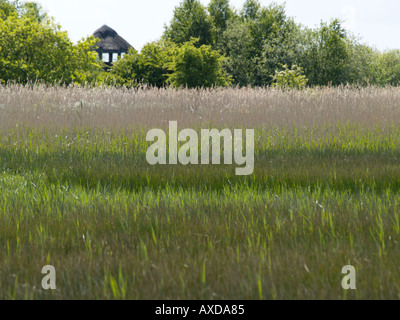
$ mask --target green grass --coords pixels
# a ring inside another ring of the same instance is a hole
[[[400,299],[400,217],[400,129],[396,126],[381,128],[343,124],[336,126],[321,126],[313,128],[257,127],[255,173],[247,178],[234,176],[235,166],[149,166],[144,158],[147,146],[144,132],[136,130],[119,131],[68,129],[51,132],[41,129],[19,128],[0,132],[0,292],[0,299]],[[55,266],[57,273],[57,291],[44,291],[41,287],[41,268],[48,264]],[[357,290],[346,292],[341,287],[342,267],[349,264],[357,268]]]

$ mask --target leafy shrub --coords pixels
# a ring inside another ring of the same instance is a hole
[[[278,72],[278,69],[273,77],[274,84],[273,82],[273,87],[276,87],[284,89],[303,89],[306,87],[308,80],[304,74],[302,68],[294,64],[290,70],[287,65],[283,65],[283,70]]]
[[[173,50],[172,61],[167,64],[171,73],[168,77],[167,82],[176,87],[186,86],[192,88],[204,87],[209,88],[213,86],[228,86],[232,83],[232,79],[225,70],[223,65],[225,58],[217,51],[212,49],[211,46],[203,45],[197,49],[196,44],[199,39],[192,39],[191,41],[187,42]]]

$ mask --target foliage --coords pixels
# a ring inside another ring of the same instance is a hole
[[[253,54],[252,39],[248,25],[241,22],[243,21],[236,20],[229,23],[227,29],[224,33],[219,44],[219,48],[223,55],[229,58],[226,62],[226,68],[228,72],[233,78],[236,83],[242,86],[245,86],[253,82],[254,71],[257,67],[257,62],[255,59]]]
[[[205,45],[209,45],[213,43],[213,22],[206,9],[199,0],[183,0],[179,7],[175,7],[173,18],[169,26],[165,27],[164,38],[169,40],[177,44],[182,44],[189,41],[192,38],[199,38],[198,46]]]
[[[281,71],[277,70],[273,79],[274,82],[272,86],[284,89],[304,89],[306,86],[308,81],[303,72],[302,68],[294,64],[290,70],[287,65],[282,66],[283,70]]]
[[[229,0],[211,0],[208,7],[208,11],[212,20],[214,29],[214,36],[215,44],[218,44],[223,33],[227,29],[228,23],[230,20],[238,18],[236,12],[230,7]]]
[[[300,44],[303,36],[301,29],[293,20],[287,19],[282,26],[278,28],[274,36],[267,41],[265,41],[263,46],[260,61],[260,78],[258,81],[258,85],[263,84],[269,85],[272,81],[271,77],[278,68],[283,65],[291,66],[295,64],[299,64],[299,56],[301,55],[302,49]]]
[[[242,86],[252,85],[253,86],[263,86],[271,84],[273,75],[280,65],[285,64],[291,65],[296,62],[299,52],[299,38],[301,35],[299,26],[286,16],[284,7],[273,4],[267,7],[261,7],[258,1],[247,1],[242,11],[242,19],[233,21],[228,26],[221,39],[219,46],[222,53],[229,58],[227,64],[227,68],[236,82]]]
[[[24,83],[28,81],[43,81],[49,83],[59,82],[64,83],[83,83],[94,80],[96,73],[100,68],[96,60],[97,55],[93,50],[95,42],[94,38],[88,38],[75,45],[70,41],[66,32],[61,31],[61,28],[50,20],[40,11],[40,7],[26,2],[21,8],[21,17],[15,11],[5,19],[0,19],[0,76],[1,82],[16,81]]]
[[[41,5],[35,2],[25,2],[18,6],[18,10],[21,17],[29,17],[36,21],[40,23],[50,19],[50,18],[44,10]]]
[[[147,84],[159,87],[165,86],[168,73],[167,62],[171,60],[171,48],[174,45],[166,41],[159,41],[146,44],[140,53],[137,51],[132,49],[121,59],[112,66],[107,82],[111,84],[113,83],[129,87],[141,84]]]
[[[214,50],[209,46],[203,45],[199,48],[195,47],[199,39],[193,39],[190,41],[185,43],[181,46],[175,48],[173,54],[172,60],[168,65],[169,69],[171,73],[166,81],[176,87],[186,86],[190,88],[220,86],[226,86],[231,84],[231,77],[226,74],[223,65],[225,59],[218,51]]]
[[[259,12],[261,8],[260,2],[257,0],[246,0],[243,6],[243,8],[241,14],[242,18],[246,20],[256,20],[259,14]]]
[[[117,84],[121,86],[132,86],[136,85],[141,79],[142,74],[141,73],[140,62],[141,58],[139,52],[131,48],[128,53],[124,55],[124,57],[115,62],[111,68],[111,69],[105,80],[109,84]]]
[[[145,45],[140,52],[132,51],[113,65],[109,72],[103,72],[104,63],[98,60],[95,51],[95,41],[91,38],[83,39],[75,45],[38,3],[6,0],[0,0],[0,82],[15,81],[23,83],[39,80],[49,83],[105,84],[130,87],[144,84],[159,87],[169,84],[189,87],[236,84],[240,86],[251,86],[260,87],[272,85],[277,71],[285,64],[290,71],[295,66],[301,67],[310,86],[319,86],[349,84],[386,86],[400,84],[400,50],[381,52],[365,44],[344,29],[341,21],[336,19],[312,29],[303,27],[287,16],[285,6],[274,3],[263,7],[259,0],[246,0],[240,11],[231,7],[229,0],[211,0],[207,8],[198,0],[184,0],[175,8],[173,17],[160,40]],[[205,65],[208,58],[211,62],[210,68]],[[193,42],[193,37],[199,41]]]
[[[15,4],[7,0],[0,0],[0,19],[2,19],[4,20],[12,14],[17,12]]]
[[[348,44],[349,44],[347,34],[340,21],[336,19],[329,24],[322,22],[320,28],[312,30],[306,30],[306,35],[303,54],[300,60],[301,67],[303,67],[311,85],[339,85],[346,82],[346,68],[350,56]]]
[[[382,85],[388,85],[386,84],[395,85],[400,85],[400,50],[392,50],[377,54],[378,55],[377,61],[379,73],[377,75],[377,84]]]
[[[366,45],[361,43],[356,39],[350,39],[350,43],[348,44],[349,56],[346,64],[344,77],[345,77],[347,83],[363,85],[364,86],[371,84],[378,84],[380,76],[381,71],[379,71],[378,58],[379,56],[377,51]]]
[[[141,53],[132,50],[115,64],[111,69],[106,82],[110,84],[114,84],[126,86],[137,86],[141,84],[149,84],[153,86],[161,87],[168,84],[178,87],[184,86],[191,87],[200,87],[223,86],[231,84],[231,79],[226,73],[224,66],[225,58],[209,46],[204,45],[197,47],[198,39],[194,39],[181,45],[177,45],[171,42],[165,41],[161,41],[147,44],[143,49]]]
[[[171,59],[171,52],[174,45],[166,41],[160,41],[146,44],[141,51],[141,57],[142,79],[144,79],[144,82],[151,85],[159,87],[164,86],[168,77],[169,72],[167,64]]]

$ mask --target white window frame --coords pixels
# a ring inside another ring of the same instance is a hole
[[[112,53],[111,55],[112,61],[113,63],[118,61],[118,56],[119,58],[118,53]]]
[[[110,62],[110,54],[108,53],[102,53],[102,58],[103,62],[108,63]],[[106,59],[105,61],[106,57],[108,57],[107,60]]]

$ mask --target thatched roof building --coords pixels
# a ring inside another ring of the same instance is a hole
[[[111,64],[119,59],[117,58],[122,56],[127,53],[130,48],[133,48],[128,42],[118,35],[116,31],[106,25],[104,25],[94,32],[93,36],[101,40],[95,45],[99,48],[95,51],[97,51],[100,59],[104,61],[108,65],[113,65]]]

